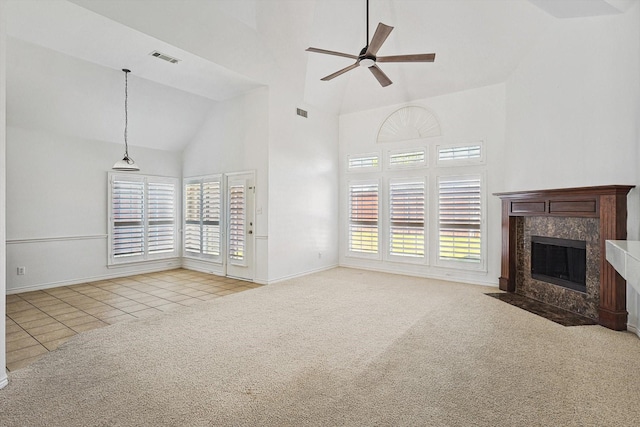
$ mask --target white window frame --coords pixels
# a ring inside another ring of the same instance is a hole
[[[412,149],[406,149],[388,150],[386,158],[386,168],[390,170],[399,170],[410,169],[423,168],[427,167],[428,163],[428,151],[423,147],[417,147]],[[402,155],[408,155],[417,152],[422,152],[424,157],[421,162],[410,163],[404,164],[392,164],[391,161],[392,157]]]
[[[383,161],[382,157],[379,152],[370,152],[372,153],[367,153],[355,155],[347,155],[346,169],[349,173],[372,172],[376,172],[381,170],[381,165]],[[370,158],[377,158],[377,165],[373,166],[359,166],[353,167],[351,166],[352,162],[361,159],[367,159]]]
[[[390,261],[414,264],[424,264],[428,262],[429,256],[428,232],[429,226],[428,224],[430,203],[429,202],[428,180],[423,174],[410,177],[404,176],[397,178],[389,178],[385,187],[384,207],[387,212],[383,222],[385,231],[383,241],[385,248],[386,259]],[[423,256],[417,256],[394,254],[391,249],[392,243],[392,203],[391,186],[395,184],[410,183],[415,183],[422,182],[424,191],[423,222]]]
[[[434,233],[435,249],[434,253],[435,257],[435,265],[441,267],[453,268],[463,270],[486,271],[487,259],[487,226],[486,179],[486,172],[466,172],[459,174],[438,174],[435,180],[435,200],[433,212]],[[479,179],[480,183],[480,201],[481,205],[480,238],[480,256],[478,261],[468,260],[462,259],[458,260],[450,259],[442,259],[440,256],[440,205],[439,201],[440,193],[440,184],[441,180],[471,179],[470,178]]]
[[[183,231],[182,248],[183,257],[193,259],[197,259],[222,264],[223,260],[225,240],[224,225],[224,183],[222,174],[209,175],[185,178],[182,185],[183,197],[182,227]],[[219,250],[218,254],[208,254],[202,252],[203,227],[205,226],[202,212],[203,208],[201,199],[199,203],[200,218],[199,223],[200,243],[200,252],[196,253],[186,249],[187,240],[188,216],[186,210],[188,206],[187,198],[188,194],[186,189],[188,185],[198,184],[202,187],[205,183],[210,183],[213,182],[218,182],[220,190],[219,209],[220,208],[218,225],[219,231]]]
[[[164,259],[175,258],[179,256],[179,252],[180,244],[178,230],[179,226],[178,205],[180,188],[178,178],[123,173],[119,172],[108,172],[108,222],[107,227],[109,231],[108,242],[108,256],[107,265],[112,266]],[[115,227],[113,204],[113,180],[119,180],[127,182],[142,182],[144,186],[143,195],[144,199],[142,224],[143,228],[143,249],[142,254],[123,257],[117,257],[113,254],[114,250],[113,240],[116,226]],[[149,198],[148,187],[149,182],[154,183],[171,184],[174,188],[173,213],[173,250],[159,253],[149,253],[149,226],[150,222],[148,210],[148,202]]]
[[[440,144],[436,145],[435,150],[435,162],[437,167],[454,167],[477,165],[485,164],[485,150],[483,141],[476,141],[478,142],[455,144],[446,144],[448,145]],[[444,149],[457,149],[469,147],[473,147],[478,145],[480,148],[480,156],[472,158],[450,159],[440,159],[440,151]]]
[[[382,202],[382,187],[380,179],[368,179],[366,180],[351,180],[347,182],[347,210],[345,236],[346,238],[346,255],[350,257],[372,259],[382,259],[382,255],[381,244],[383,232],[381,210]],[[356,251],[352,251],[350,243],[351,239],[351,201],[351,190],[353,186],[363,186],[366,185],[377,185],[377,191],[378,202],[377,211],[377,248],[376,253]]]

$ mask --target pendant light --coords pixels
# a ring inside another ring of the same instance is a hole
[[[114,170],[125,171],[140,171],[139,167],[132,158],[129,157],[128,150],[128,75],[131,71],[128,69],[121,69],[125,74],[125,124],[124,133],[125,151],[124,158],[116,162],[113,167]]]

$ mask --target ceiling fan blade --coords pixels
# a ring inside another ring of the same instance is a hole
[[[377,65],[372,65],[374,66],[369,67],[369,69],[376,78],[381,85],[381,86],[385,87],[391,84],[392,84],[392,82],[386,75]]]
[[[393,29],[395,27],[388,26],[382,23],[379,23],[369,45],[365,54],[375,56],[378,51]]]
[[[306,51],[318,53],[331,55],[345,57],[357,60],[359,56],[339,52],[321,49],[317,48],[309,47]]]
[[[385,56],[376,58],[376,62],[434,62],[436,54],[432,53],[430,54],[413,54],[407,55]]]
[[[353,69],[359,67],[359,66],[358,62],[357,62],[353,64],[340,70],[325,77],[320,80],[324,81],[327,81],[332,79]]]

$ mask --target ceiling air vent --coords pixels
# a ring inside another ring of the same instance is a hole
[[[173,64],[179,63],[180,59],[178,59],[163,53],[156,51],[154,51],[150,53],[150,55],[160,59],[164,60]]]
[[[308,112],[304,110],[299,108],[297,108],[297,115],[301,116],[302,117],[307,118]]]

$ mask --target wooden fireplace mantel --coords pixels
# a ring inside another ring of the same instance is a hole
[[[621,185],[602,186],[499,193],[493,193],[502,199],[502,250],[501,273],[498,284],[501,290],[514,293],[516,286],[516,221],[517,217],[539,216],[599,218],[600,244],[600,299],[598,311],[599,323],[608,328],[616,330],[625,330],[627,321],[626,300],[626,282],[606,260],[605,253],[605,240],[625,240],[627,235],[626,227],[627,221],[627,194],[635,186]]]

